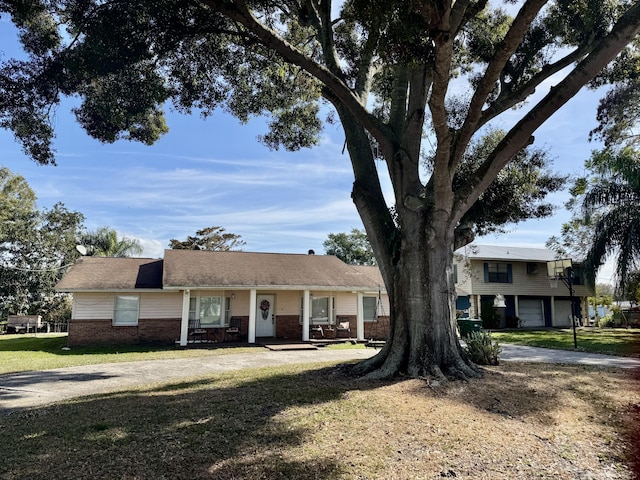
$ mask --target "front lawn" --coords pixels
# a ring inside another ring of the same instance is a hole
[[[577,344],[579,350],[591,353],[599,353],[633,357],[640,357],[640,328],[621,329],[577,328]],[[574,350],[574,343],[573,332],[571,328],[564,329],[517,330],[507,331],[492,331],[492,336],[500,343],[509,343],[566,350]]]
[[[141,345],[92,347],[75,347],[69,350],[62,350],[67,344],[67,334],[22,334],[18,335],[0,335],[0,374],[24,371],[41,370],[83,365],[106,363],[192,357],[236,353],[244,351],[252,351],[253,347],[223,348],[196,348],[180,349],[170,346],[145,346]]]
[[[423,379],[400,379],[394,382],[365,382],[342,375],[333,364],[277,367],[224,373],[81,398],[57,405],[16,412],[0,418],[0,479],[163,479],[430,479],[443,478],[504,480],[517,478],[560,479],[592,478],[631,479],[632,475],[634,422],[639,422],[638,393],[629,372],[586,367],[537,364],[509,364],[487,368],[484,379],[440,384]]]

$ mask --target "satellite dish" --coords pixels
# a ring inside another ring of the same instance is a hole
[[[87,254],[87,250],[85,246],[81,245],[76,245],[76,250],[83,256],[85,256]]]

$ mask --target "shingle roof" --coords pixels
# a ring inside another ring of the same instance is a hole
[[[219,252],[184,250],[165,250],[165,257],[163,283],[166,288],[195,287],[316,287],[338,289],[366,289],[377,288],[378,283],[372,277],[345,263],[333,256],[293,254],[235,252]]]
[[[384,290],[385,288],[384,280],[381,273],[380,269],[376,266],[360,266],[354,265],[352,267],[369,278],[370,281]]]
[[[540,248],[517,247],[511,246],[483,245],[479,245],[471,244],[456,252],[472,259],[497,260],[509,260],[532,261],[544,262],[557,259],[556,253],[551,250]]]
[[[137,258],[88,257],[81,257],[66,273],[55,288],[60,291],[122,290],[145,289],[162,289],[162,280],[163,260],[159,259]]]

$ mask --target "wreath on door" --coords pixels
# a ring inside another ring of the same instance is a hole
[[[260,304],[260,308],[262,312],[262,316],[263,320],[267,320],[268,314],[270,307],[270,303],[269,301],[265,299]]]

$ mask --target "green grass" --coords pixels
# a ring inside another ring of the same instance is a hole
[[[640,357],[640,329],[611,329],[589,328],[578,328],[577,333],[577,340],[578,350],[591,353],[601,353],[621,356]],[[566,350],[574,350],[574,341],[572,328],[562,329],[518,330],[501,332],[496,330],[491,333],[494,339],[501,343],[509,343]]]
[[[107,363],[206,356],[252,351],[254,347],[220,348],[199,348],[179,349],[169,346],[144,346],[140,345],[92,347],[75,347],[69,350],[62,350],[67,344],[67,334],[49,334],[23,335],[0,335],[0,374],[25,371],[42,370],[74,366]]]

